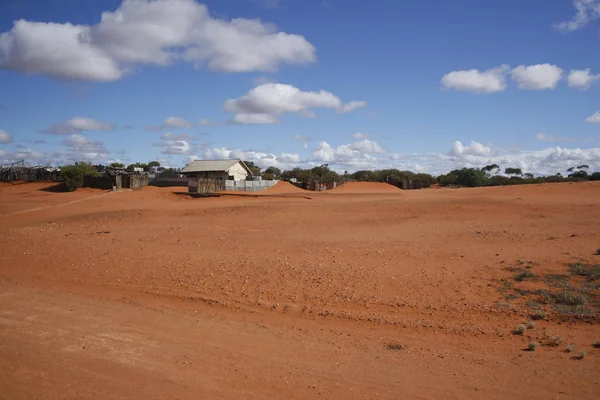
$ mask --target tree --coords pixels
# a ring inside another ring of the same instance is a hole
[[[594,172],[589,176],[589,180],[594,181],[600,181],[600,172]]]
[[[271,166],[266,169],[263,174],[263,179],[265,174],[268,174],[272,176],[272,179],[269,180],[278,179],[281,177],[282,172],[279,168],[273,167]]]
[[[152,161],[147,164],[148,171],[149,170],[156,167],[156,168],[160,167],[160,163],[157,161]]]
[[[250,170],[254,176],[261,176],[261,168],[255,165],[254,162],[250,161],[244,161],[244,163]]]
[[[499,173],[500,169],[499,165],[495,164],[491,164],[486,166],[481,169],[486,175],[489,178]]]
[[[134,170],[134,168],[141,168],[145,171],[148,171],[149,169],[148,164],[137,162],[136,163],[128,165],[127,167],[127,171],[133,172]]]
[[[506,175],[510,175],[521,176],[522,174],[522,170],[519,168],[512,168],[508,167],[504,171]]]
[[[110,167],[117,168],[123,168],[126,166],[122,163],[118,162],[114,162],[110,164]]]
[[[90,164],[82,162],[80,162],[73,165],[69,165],[61,167],[61,176],[66,186],[68,191],[74,191],[78,188],[83,187],[84,182],[84,178],[88,176],[98,176],[99,174],[95,167]]]
[[[524,178],[529,179],[533,179],[534,177],[534,175],[530,173],[525,173],[523,176]]]
[[[451,171],[451,174],[455,174],[457,178],[456,183],[462,186],[470,187],[474,187],[485,186],[487,182],[487,178],[485,172],[479,169],[473,168],[462,168],[461,170],[457,170]]]

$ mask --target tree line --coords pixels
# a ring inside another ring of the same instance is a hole
[[[420,183],[424,188],[434,185],[449,186],[477,187],[554,182],[600,180],[600,172],[589,173],[589,165],[584,164],[568,168],[565,175],[559,173],[548,176],[535,176],[530,173],[524,173],[520,168],[508,167],[502,169],[498,164],[492,164],[479,168],[466,168],[456,169],[436,177],[430,174],[394,169],[368,170],[359,170],[353,173],[345,171],[342,175],[331,169],[328,164],[321,165],[306,169],[298,167],[283,171],[276,167],[268,167],[264,171],[252,161],[243,161],[255,176],[261,176],[263,180],[295,180],[299,182],[316,182],[329,183],[336,182],[340,183],[353,181],[362,182],[385,182],[400,187],[405,179]],[[101,164],[95,165],[81,162],[61,167],[61,174],[70,191],[81,186],[85,176],[96,176],[109,168],[126,170],[132,172],[137,168],[141,168],[144,172],[156,172],[165,177],[175,177],[180,175],[180,169],[162,167],[158,161],[152,161],[147,163],[138,162],[127,165],[116,162],[106,166]]]

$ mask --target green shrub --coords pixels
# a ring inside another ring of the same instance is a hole
[[[533,272],[529,271],[524,271],[515,275],[514,278],[517,281],[523,281],[527,279],[535,279],[536,275]]]
[[[574,275],[582,276],[587,277],[591,280],[600,279],[600,265],[594,265],[579,263],[574,263],[569,266],[569,272]]]
[[[600,348],[600,340],[597,340],[593,343],[593,347],[598,348]]]
[[[533,341],[531,342],[530,342],[527,349],[529,350],[527,351],[535,351],[539,345],[537,342]]]
[[[554,336],[550,338],[548,342],[548,346],[555,347],[559,346],[560,345],[562,341],[560,337],[561,336]]]
[[[566,350],[565,348],[566,352],[571,353],[575,350],[576,347],[574,343],[573,345],[572,343],[568,345],[567,344]]]
[[[522,324],[521,324],[517,326],[516,326],[513,332],[516,335],[522,335],[526,332],[527,328],[526,325]]]
[[[70,165],[61,167],[61,176],[66,186],[69,191],[73,191],[83,186],[85,176],[98,176],[98,172],[92,165],[85,163],[75,163],[74,165]]]

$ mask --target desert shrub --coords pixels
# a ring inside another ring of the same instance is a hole
[[[546,318],[547,317],[547,313],[543,310],[539,309],[535,311],[536,312],[532,315],[531,316],[532,320],[542,320]]]
[[[572,344],[567,345],[565,349],[566,352],[571,353],[575,350],[576,347],[575,344],[571,343]]]
[[[534,279],[536,276],[533,272],[529,271],[523,271],[519,273],[518,273],[514,276],[514,280],[519,281],[523,281],[527,279]]]
[[[73,191],[83,186],[84,178],[88,176],[98,176],[98,172],[92,165],[85,163],[75,163],[74,165],[70,165],[61,167],[61,176],[66,186],[69,191]]]
[[[587,354],[588,353],[584,350],[581,350],[577,358],[581,360],[584,359]]]
[[[536,325],[535,324],[533,321],[529,320],[527,323],[527,328],[530,329],[534,329]]]
[[[404,346],[400,344],[388,344],[387,346],[388,350],[398,351],[403,350],[404,350]]]
[[[566,305],[571,306],[580,306],[585,304],[587,300],[585,296],[572,290],[565,290],[567,289],[557,292],[552,292],[544,290],[537,291],[541,298],[545,303]]]
[[[539,345],[540,344],[534,341],[533,341],[528,344],[528,351],[535,351]]]
[[[516,326],[513,332],[516,335],[522,335],[526,332],[527,328],[526,325],[522,324],[521,324],[517,326]]]
[[[569,266],[569,270],[571,274],[581,276],[587,277],[591,280],[600,279],[600,265],[592,265],[580,263],[574,263]]]
[[[564,274],[559,274],[549,273],[544,276],[544,280],[547,285],[557,287],[563,287],[567,285],[569,278],[569,276]]]
[[[550,338],[548,342],[548,346],[555,347],[559,346],[560,345],[562,341],[560,337],[561,336],[554,336]]]

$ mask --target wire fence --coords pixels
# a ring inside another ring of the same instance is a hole
[[[0,164],[0,181],[6,182],[23,181],[52,181],[56,182],[61,181],[60,173],[60,169],[46,166],[28,166],[23,160],[8,164]]]

